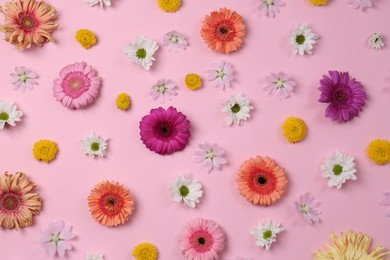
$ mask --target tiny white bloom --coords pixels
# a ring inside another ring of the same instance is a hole
[[[385,46],[384,45],[382,34],[378,33],[374,33],[370,38],[368,42],[369,46],[373,49],[379,50],[380,49]]]
[[[305,23],[303,23],[298,25],[298,28],[294,31],[290,33],[289,43],[293,46],[293,53],[296,55],[312,54],[312,51],[313,47],[316,43],[316,41],[319,37],[320,36],[311,31],[313,30]]]
[[[93,132],[90,132],[86,138],[83,141],[82,151],[86,154],[94,157],[96,156],[101,157],[105,157],[106,155],[107,143],[108,139],[101,138],[100,136]]]
[[[289,75],[288,75],[283,72],[279,72],[278,74],[270,72],[272,73],[270,75],[266,77],[267,84],[264,90],[268,92],[269,95],[276,93],[277,98],[280,100],[283,98],[288,98],[290,97],[290,93],[294,90],[294,86],[297,84],[292,80],[291,80]]]
[[[167,33],[166,33],[163,40],[164,44],[164,46],[167,46],[170,51],[172,51],[176,52],[179,50],[185,50],[188,45],[187,37],[180,33],[176,31],[171,31]]]
[[[109,0],[85,0],[85,2],[89,4],[91,7],[97,4],[99,4],[102,9],[103,7],[104,6],[109,6],[107,7],[111,6],[111,1]]]
[[[103,254],[97,253],[99,254],[92,254],[89,252],[87,252],[85,259],[86,260],[104,260],[104,258]]]
[[[151,65],[152,67],[153,62],[155,59],[153,56],[159,47],[156,41],[152,39],[147,38],[143,36],[137,36],[133,44],[129,44],[124,51],[128,58],[130,60],[141,66],[146,70],[150,70]]]
[[[199,198],[201,198],[203,193],[202,189],[202,185],[197,181],[192,179],[192,175],[190,173],[189,175],[185,175],[177,176],[176,180],[170,183],[170,185],[169,189],[173,198],[174,201],[177,202],[184,201],[184,205],[187,205],[192,208],[195,208],[196,204],[196,203],[200,203]]]
[[[226,164],[228,162],[223,158],[224,152],[216,143],[212,145],[207,142],[203,143],[205,144],[197,144],[200,149],[200,150],[195,152],[195,155],[194,162],[197,163],[203,164],[202,169],[206,169],[209,173],[210,172],[214,169],[220,170],[221,166]]]
[[[152,86],[150,93],[154,100],[158,100],[162,103],[164,103],[166,99],[167,100],[172,100],[172,96],[176,95],[177,94],[175,90],[176,89],[176,85],[171,82],[171,80],[166,80],[162,79]]]
[[[17,121],[21,121],[21,117],[23,114],[22,112],[17,110],[17,106],[12,102],[2,101],[0,101],[0,131],[4,128],[6,123],[12,126],[15,126]]]
[[[250,103],[249,99],[243,96],[239,93],[235,96],[231,96],[229,100],[225,103],[222,111],[226,113],[227,115],[226,124],[229,126],[233,124],[238,125],[240,125],[241,120],[242,121],[246,121],[249,117],[250,119],[250,112],[253,108],[250,104]]]
[[[251,233],[256,239],[256,246],[261,247],[265,247],[266,251],[270,250],[272,243],[276,242],[277,237],[279,233],[280,233],[285,230],[279,225],[281,224],[274,222],[270,220],[267,220],[264,224],[261,222],[259,222],[256,228],[251,231]]]
[[[209,81],[213,81],[215,87],[221,90],[225,90],[225,87],[229,87],[231,86],[231,82],[233,79],[233,73],[234,73],[232,65],[227,62],[221,61],[218,63],[213,64],[212,69],[208,70],[207,73],[207,80]]]
[[[34,86],[39,84],[38,83],[35,79],[39,76],[34,72],[29,69],[27,69],[23,66],[19,66],[21,67],[15,67],[15,73],[11,73],[10,76],[12,77],[11,82],[13,85],[15,90],[19,89],[23,92],[27,91],[26,90],[26,89],[33,90]]]
[[[323,172],[322,173],[322,177],[329,178],[328,183],[329,187],[335,186],[339,189],[342,185],[344,183],[348,180],[355,180],[358,178],[353,174],[356,173],[354,159],[355,158],[351,156],[338,151],[327,158],[321,168]]]

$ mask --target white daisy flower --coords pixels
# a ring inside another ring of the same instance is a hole
[[[270,220],[267,220],[264,224],[261,222],[259,222],[256,228],[251,231],[251,233],[256,239],[256,246],[261,247],[265,247],[266,251],[270,250],[272,243],[276,242],[277,236],[280,233],[285,230],[279,225],[281,224],[274,222]]]
[[[325,162],[321,168],[323,172],[321,177],[329,178],[328,183],[329,187],[335,186],[339,189],[342,185],[344,183],[348,180],[355,180],[358,178],[353,174],[356,173],[354,157],[348,155],[338,151],[327,158]]]
[[[191,174],[187,175],[182,175],[177,177],[175,181],[171,182],[170,185],[169,189],[173,198],[174,201],[177,202],[184,201],[184,205],[187,205],[192,208],[195,208],[196,204],[196,203],[200,203],[199,198],[201,198],[203,193],[202,189],[202,185],[197,181],[192,179],[192,175]]]
[[[205,144],[197,144],[200,149],[200,150],[195,152],[195,156],[194,161],[196,163],[203,164],[202,169],[206,169],[209,173],[210,172],[214,169],[220,170],[221,166],[226,164],[228,162],[223,158],[224,152],[225,151],[221,149],[218,144],[215,143],[212,145],[207,142],[203,143]]]
[[[188,45],[188,42],[187,37],[180,33],[176,31],[171,31],[167,33],[166,33],[163,40],[164,44],[164,46],[167,46],[170,51],[174,51],[176,52],[179,50],[185,50]]]
[[[213,81],[215,87],[221,90],[225,90],[225,87],[229,87],[231,86],[231,82],[233,79],[233,73],[234,73],[232,65],[227,62],[221,61],[218,63],[213,64],[212,69],[208,70],[207,73],[207,80],[209,81]]]
[[[26,89],[33,90],[34,86],[39,84],[36,80],[38,78],[38,74],[37,74],[29,69],[27,69],[23,66],[15,67],[15,73],[11,73],[10,76],[12,77],[11,82],[13,85],[15,90],[16,90],[20,89],[23,93],[24,91],[25,93]]]
[[[374,49],[378,50],[385,46],[384,45],[382,34],[378,33],[374,33],[369,39],[368,43],[371,48]]]
[[[146,70],[150,70],[151,65],[152,67],[153,62],[155,59],[153,56],[159,47],[156,41],[152,39],[147,38],[143,36],[137,36],[134,43],[133,44],[129,44],[124,51],[128,58],[130,60],[141,66]]]
[[[239,93],[235,96],[231,96],[229,100],[225,103],[222,111],[226,113],[227,114],[227,118],[226,123],[228,126],[233,125],[231,124],[240,125],[240,121],[245,121],[250,118],[250,111],[255,108],[253,108],[250,104],[250,103],[249,99],[243,96]]]
[[[12,102],[2,101],[0,101],[0,131],[4,128],[6,123],[12,126],[15,126],[17,121],[21,121],[21,117],[23,114],[22,112],[17,110],[17,106]]]
[[[167,100],[172,100],[172,96],[176,95],[177,94],[175,90],[176,86],[176,85],[171,82],[171,80],[166,80],[162,79],[152,86],[150,93],[154,100],[158,100],[162,103],[164,103],[166,99]]]
[[[111,7],[111,1],[109,0],[85,0],[85,2],[91,6],[91,7],[96,5],[99,4],[102,9],[105,6],[109,7],[110,5]]]
[[[299,24],[297,30],[294,31],[290,33],[289,43],[293,46],[293,53],[296,55],[312,54],[312,50],[314,45],[315,45],[316,41],[319,37],[319,35],[315,34],[309,26],[305,23],[301,24]]]
[[[100,136],[93,132],[90,132],[86,138],[83,141],[82,151],[86,154],[94,157],[96,156],[101,157],[105,157],[106,155],[107,143],[108,139],[101,138]]]
[[[104,258],[103,254],[97,253],[99,254],[92,254],[89,252],[87,252],[85,259],[86,260],[104,260]]]

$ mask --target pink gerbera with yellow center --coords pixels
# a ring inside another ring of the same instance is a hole
[[[51,34],[53,32],[57,29],[58,25],[57,20],[56,10],[44,1],[28,0],[13,0],[15,1],[5,3],[5,10],[0,6],[0,11],[5,15],[5,23],[0,26],[1,31],[5,32],[5,40],[16,46],[20,50],[28,49],[34,44],[41,47],[45,43],[51,41],[55,41]]]
[[[65,67],[59,72],[60,77],[54,80],[54,85],[53,89],[54,93],[54,97],[59,101],[65,106],[72,109],[76,109],[83,108],[87,106],[93,102],[98,96],[101,84],[101,78],[97,76],[97,72],[92,67],[84,62],[76,62]]]

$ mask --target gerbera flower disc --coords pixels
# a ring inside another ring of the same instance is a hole
[[[24,173],[18,172],[14,175],[6,173],[0,177],[0,226],[3,228],[14,229],[19,230],[19,228],[23,228],[31,225],[33,216],[38,214],[41,209],[41,199],[38,193],[34,193],[32,192],[36,187],[35,183],[29,181]]]
[[[207,15],[203,21],[201,32],[201,36],[210,49],[219,52],[224,53],[228,53],[236,51],[242,47],[243,42],[242,38],[246,35],[246,30],[245,25],[242,18],[239,14],[226,8],[222,8],[218,11],[214,11],[209,15]]]
[[[72,109],[76,109],[83,108],[87,106],[93,102],[98,96],[101,85],[101,78],[97,76],[96,70],[92,68],[92,66],[86,64],[86,62],[76,62],[76,63],[68,65],[62,69],[59,73],[60,77],[54,80],[54,88],[53,86],[54,97],[65,106]]]
[[[159,108],[150,110],[150,114],[143,117],[140,123],[140,133],[142,141],[148,149],[157,153],[164,155],[173,153],[184,149],[188,143],[190,136],[190,122],[185,115],[177,111],[175,107],[170,107],[166,110],[160,107]]]
[[[191,221],[184,227],[179,236],[179,241],[180,249],[182,253],[188,260],[209,259],[218,259],[219,254],[222,252],[225,247],[225,233],[219,225],[213,221],[200,218]]]
[[[51,41],[55,41],[51,34],[53,32],[57,29],[58,25],[56,21],[57,19],[56,10],[44,1],[28,0],[15,0],[10,2],[5,3],[5,10],[0,6],[0,11],[5,15],[5,23],[0,26],[0,31],[5,32],[5,41],[15,45],[17,49],[22,50],[30,48],[33,44],[41,47],[45,43]]]
[[[111,181],[104,181],[97,184],[91,192],[90,196],[88,198],[88,204],[93,218],[100,223],[106,226],[113,227],[126,222],[134,210],[135,203],[133,198],[129,191],[122,185],[117,182]]]
[[[236,180],[240,194],[246,198],[250,202],[257,205],[268,206],[273,204],[280,199],[283,194],[285,193],[288,180],[285,174],[285,170],[278,165],[277,165],[275,161],[268,157],[255,156],[255,158],[251,158],[245,161],[241,166],[238,172],[238,176]]]

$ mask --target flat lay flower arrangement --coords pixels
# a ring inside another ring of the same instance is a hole
[[[148,260],[281,259],[340,259],[357,260],[390,258],[390,243],[387,231],[390,227],[390,124],[388,112],[390,105],[390,31],[388,27],[390,3],[376,0],[296,0],[217,1],[161,0],[138,1],[100,0],[43,1],[38,0],[0,0],[1,57],[0,118],[0,224],[1,258],[13,260],[62,258],[95,260],[126,259]]]

